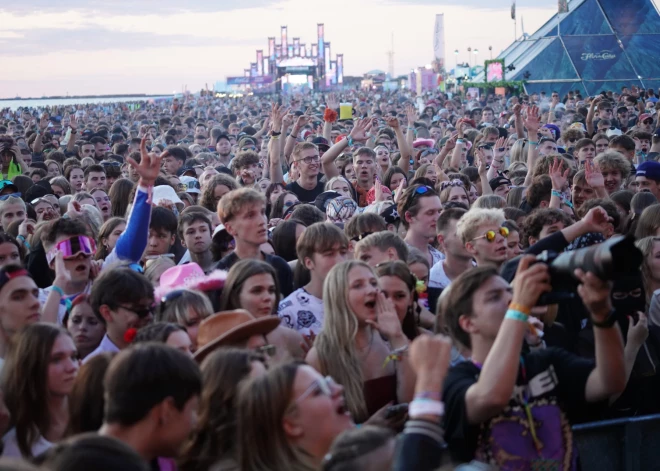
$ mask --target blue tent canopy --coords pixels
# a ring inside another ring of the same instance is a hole
[[[571,0],[568,13],[558,13],[531,36],[515,42],[497,57],[505,60],[505,65],[516,67],[513,71],[507,70],[506,80],[526,80],[525,87],[528,93],[557,91],[562,94],[570,90],[580,90],[583,94],[594,95],[603,91],[621,91],[621,87],[633,85],[644,88],[657,88],[660,80],[660,15],[651,0]]]

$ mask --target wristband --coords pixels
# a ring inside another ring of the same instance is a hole
[[[532,141],[530,140],[528,141],[530,145],[538,146],[539,142],[538,144],[538,141]]]
[[[349,134],[346,138],[348,146],[351,147],[353,146],[353,139]]]
[[[53,291],[59,294],[61,298],[65,296],[63,290],[57,286],[53,285],[51,287],[51,292]]]
[[[289,137],[296,139],[298,138],[298,136],[293,134],[292,132],[290,135],[289,133]]]
[[[278,140],[280,137],[280,135],[271,135],[271,140]]]
[[[554,196],[559,197],[557,198],[563,199],[563,195],[560,191],[553,189],[551,191],[551,195]]]
[[[464,144],[464,140],[463,138],[459,138],[456,140],[456,144]]]
[[[528,316],[531,312],[531,308],[528,307],[517,303],[511,303],[509,304],[508,309],[520,312]]]
[[[444,415],[444,403],[440,401],[426,399],[426,400],[415,399],[409,404],[408,412],[409,418],[415,418],[419,416],[427,415],[431,415],[441,417]]]
[[[31,249],[30,245],[26,239],[23,235],[19,235],[15,238],[19,241],[29,250]]]
[[[529,316],[519,311],[511,309],[508,309],[504,318],[507,319],[514,320],[526,323],[528,322],[528,318]]]
[[[441,397],[441,395],[439,391],[422,391],[424,392],[415,393],[414,399],[416,400],[420,399],[425,400],[431,400],[440,401]]]
[[[281,134],[281,132],[271,131],[270,135],[272,136],[270,137],[277,137],[275,136],[279,137]]]

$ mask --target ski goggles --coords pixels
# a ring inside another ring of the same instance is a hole
[[[58,252],[62,253],[64,259],[71,259],[82,253],[89,257],[96,253],[96,243],[91,237],[80,235],[58,242],[47,254],[47,260],[49,264],[54,260]]]

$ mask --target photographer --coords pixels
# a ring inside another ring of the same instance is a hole
[[[596,362],[585,360],[557,347],[522,353],[523,339],[529,328],[528,315],[542,294],[551,290],[548,266],[541,263],[533,264],[535,257],[525,256],[520,261],[513,283],[513,290],[494,268],[480,267],[463,274],[450,285],[446,305],[453,307],[442,312],[454,341],[471,349],[472,361],[459,364],[451,369],[444,384],[445,420],[445,436],[456,463],[476,459],[503,469],[520,469],[521,463],[555,463],[557,467],[570,463],[569,469],[576,469],[577,451],[571,434],[570,423],[575,421],[586,404],[606,400],[624,390],[626,381],[621,333],[613,318],[609,284],[579,269],[574,272],[581,284],[578,291],[595,327]]]

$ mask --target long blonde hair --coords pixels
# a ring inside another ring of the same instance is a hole
[[[348,275],[352,269],[361,266],[373,271],[366,263],[354,260],[344,262],[333,267],[328,274],[324,283],[323,293],[324,313],[323,329],[316,339],[315,343],[322,374],[331,376],[340,384],[344,386],[347,406],[357,423],[362,422],[368,418],[368,413],[363,391],[363,376],[362,371],[355,347],[355,339],[358,329],[358,319],[348,305]]]
[[[237,396],[237,428],[236,433],[238,446],[236,454],[239,468],[244,471],[266,471],[277,470],[300,471],[312,471],[316,470],[304,451],[290,444],[283,430],[283,420],[292,399],[296,374],[302,363],[287,363],[271,369],[264,375],[255,378],[242,385]]]

